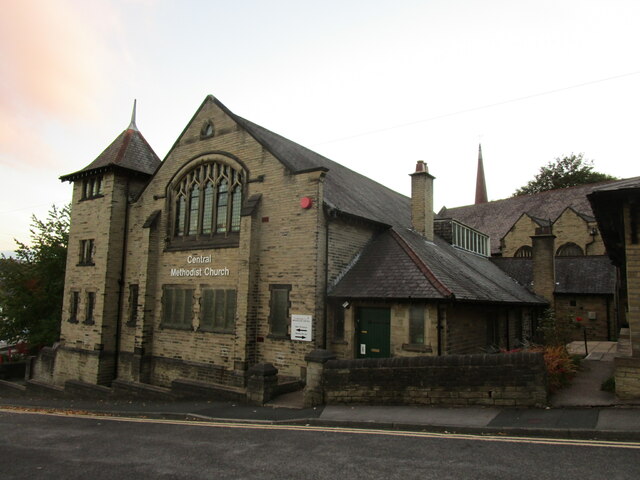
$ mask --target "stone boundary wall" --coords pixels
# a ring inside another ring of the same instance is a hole
[[[542,353],[519,352],[511,354],[494,354],[411,357],[400,357],[380,359],[330,360],[325,363],[322,375],[322,386],[325,404],[410,405],[467,406],[472,405],[495,406],[543,406],[547,404],[546,371]]]

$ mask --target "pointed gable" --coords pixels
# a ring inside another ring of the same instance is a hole
[[[246,131],[289,170],[294,174],[317,170],[326,170],[324,189],[324,203],[330,208],[345,214],[388,225],[410,226],[410,205],[409,198],[388,188],[313,151],[233,113],[219,101],[209,95],[205,101],[213,101],[242,128]]]

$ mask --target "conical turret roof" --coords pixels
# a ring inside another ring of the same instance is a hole
[[[161,161],[140,132],[135,123],[135,104],[130,125],[94,160],[84,168],[76,172],[59,177],[63,181],[73,181],[79,178],[116,168],[129,171],[136,174],[151,175],[155,172]]]

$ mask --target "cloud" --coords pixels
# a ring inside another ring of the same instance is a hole
[[[0,19],[0,120],[3,131],[0,135],[0,164],[32,164],[34,149],[47,149],[43,128],[37,128],[47,122],[70,123],[95,118],[98,114],[96,99],[107,87],[104,73],[112,59],[108,47],[101,39],[99,31],[91,27],[95,17],[68,0],[46,1],[36,1],[4,2]]]

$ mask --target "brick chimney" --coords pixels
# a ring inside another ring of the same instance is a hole
[[[551,226],[545,226],[536,228],[535,235],[531,236],[532,242],[533,284],[533,289],[534,293],[548,300],[552,309],[554,305],[555,279],[555,235],[553,235]]]
[[[433,200],[433,181],[435,177],[429,174],[427,164],[421,160],[417,162],[415,172],[411,175],[411,213],[413,229],[421,234],[429,241],[433,241],[434,237],[434,223]]]

